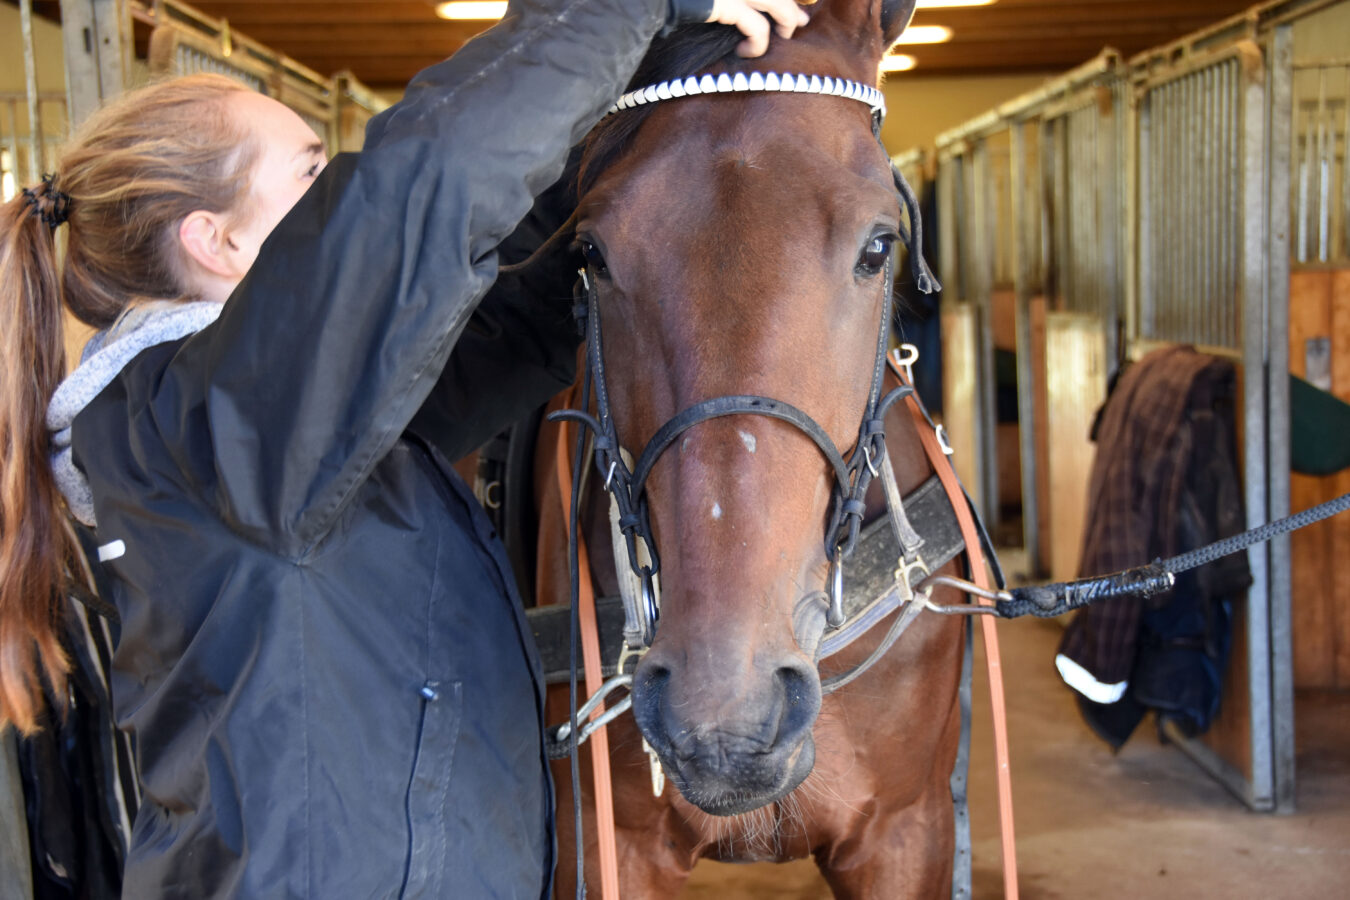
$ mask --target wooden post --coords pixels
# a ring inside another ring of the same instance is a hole
[[[66,71],[68,117],[72,131],[106,101],[122,92],[127,85],[130,42],[127,38],[130,24],[125,0],[60,0]]]

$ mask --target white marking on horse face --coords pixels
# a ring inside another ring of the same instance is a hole
[[[714,502],[711,513],[714,520],[721,520],[723,513],[722,509],[718,503]]]
[[[743,430],[738,432],[740,437],[750,453],[756,453],[756,438],[751,434]]]
[[[681,454],[687,450],[691,437],[687,436],[682,440],[680,447]]]

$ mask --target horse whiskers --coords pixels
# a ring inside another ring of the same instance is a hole
[[[832,783],[823,778],[819,778],[814,773],[801,784],[795,793],[800,792],[805,796],[813,795],[817,798],[827,803],[832,802],[845,807],[857,814],[862,814],[862,809],[845,798]]]
[[[794,791],[775,803],[745,813],[729,817],[713,816],[695,808],[682,814],[686,825],[703,834],[708,842],[715,847],[717,857],[726,860],[736,859],[757,860],[784,860],[791,841],[799,835],[804,840],[808,839],[808,818],[801,798]]]

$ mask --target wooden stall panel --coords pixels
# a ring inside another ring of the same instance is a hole
[[[1323,571],[1328,584],[1326,597],[1335,614],[1335,658],[1336,688],[1350,688],[1350,567],[1345,562],[1350,559],[1350,516],[1342,514],[1327,524],[1332,526],[1332,554],[1328,565]],[[1342,269],[1333,273],[1331,300],[1332,376],[1332,393],[1342,400],[1350,402],[1350,270]],[[1335,482],[1327,485],[1323,500],[1350,493],[1350,469],[1330,477]],[[1350,434],[1343,437],[1350,442]]]
[[[943,423],[954,452],[953,459],[954,466],[977,508],[981,508],[977,428],[978,424],[976,310],[972,304],[951,303],[945,305],[942,312],[943,408]]]
[[[1350,688],[1350,571],[1342,562],[1350,556],[1350,517],[1338,516],[1298,531],[1291,536],[1294,673],[1296,688]],[[1350,403],[1350,270],[1307,268],[1291,273],[1290,300],[1290,366],[1295,375],[1306,377]],[[1291,474],[1291,508],[1296,512],[1350,491],[1350,471],[1323,477]],[[1308,361],[1318,342],[1330,342],[1330,380],[1322,381],[1323,372],[1308,372]]]
[[[1245,597],[1233,605],[1233,632],[1228,664],[1224,673],[1220,708],[1208,731],[1200,738],[1217,756],[1245,778],[1252,776],[1252,710],[1249,691],[1248,636],[1247,602]]]
[[[1067,580],[1076,577],[1085,522],[1090,474],[1096,448],[1088,438],[1094,414],[1105,398],[1106,340],[1103,325],[1097,317],[1083,314],[1051,312],[1046,315],[1047,395],[1047,480],[1050,485],[1050,576],[1055,580]]]

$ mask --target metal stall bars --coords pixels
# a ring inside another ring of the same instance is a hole
[[[957,401],[972,370],[965,358],[973,354],[987,367],[973,373],[981,383],[972,451],[981,457],[970,480],[995,495],[999,492],[995,409],[991,347],[1010,344],[1016,349],[1019,468],[1003,476],[1020,480],[1023,542],[1031,569],[1063,578],[1076,575],[1092,448],[1087,436],[1093,413],[1104,397],[1108,377],[1118,358],[1118,333],[1124,299],[1123,256],[1126,248],[1121,160],[1124,154],[1126,81],[1121,57],[1109,48],[1089,62],[938,137],[945,277],[960,287],[945,324],[953,327],[943,346],[955,350],[953,399]]]
[[[1303,77],[1303,73],[1338,69],[1333,59],[1304,59],[1298,44],[1309,43],[1319,17],[1337,14],[1350,24],[1350,6],[1343,0],[1276,0],[1130,60],[1133,121],[1130,174],[1134,251],[1130,273],[1130,353],[1137,356],[1159,342],[1188,342],[1241,361],[1242,373],[1241,449],[1247,517],[1251,526],[1288,514],[1290,503],[1289,339],[1291,259],[1333,250],[1336,230],[1345,217],[1331,205],[1337,177],[1334,134],[1326,131],[1334,104],[1328,76]],[[1229,706],[1203,741],[1171,735],[1186,753],[1255,810],[1290,810],[1294,800],[1294,725],[1290,539],[1286,537],[1248,550],[1254,582],[1247,595],[1245,659],[1235,660],[1234,674],[1246,681],[1245,708]]]
[[[152,26],[149,53],[149,69],[152,74],[187,74],[199,72],[214,72],[234,78],[288,106],[310,125],[331,153],[337,146],[337,92],[333,81],[241,34],[232,31],[228,21],[215,19],[178,0],[129,0],[130,15],[135,20]]]
[[[1093,60],[1026,100],[1020,144],[1028,148],[1017,163],[1040,179],[1025,192],[1029,223],[1022,226],[1024,269],[1019,308],[1028,310],[1032,358],[1026,366],[1031,382],[1019,397],[1026,414],[1039,424],[1035,431],[1036,486],[1043,501],[1040,527],[1046,536],[1042,568],[1055,578],[1077,576],[1088,503],[1088,488],[1095,449],[1089,437],[1095,412],[1105,400],[1109,377],[1118,368],[1125,293],[1124,266],[1126,239],[1123,162],[1126,131],[1127,83],[1121,58],[1108,49]]]
[[[57,152],[67,132],[66,97],[61,85],[46,84],[46,90],[40,90],[34,19],[31,0],[18,0],[19,29],[13,37],[6,36],[4,43],[9,51],[22,59],[24,78],[23,90],[0,89],[0,201],[8,201],[20,190],[39,181],[43,173],[54,169]]]
[[[945,428],[954,452],[953,463],[986,522],[999,522],[999,501],[995,350],[995,315],[1012,281],[1010,245],[1015,231],[1010,218],[1009,137],[1006,122],[993,112],[957,130],[937,137],[940,281],[943,285],[942,304],[943,407]]]
[[[1136,358],[1161,343],[1187,343],[1242,363],[1242,419],[1240,440],[1248,521],[1254,526],[1277,514],[1267,501],[1272,479],[1268,470],[1267,313],[1267,151],[1267,63],[1248,14],[1131,60],[1133,128],[1131,178],[1135,228],[1129,353]],[[1208,736],[1194,740],[1174,731],[1169,735],[1184,752],[1256,810],[1273,808],[1270,585],[1268,558],[1264,548],[1252,548],[1249,557],[1253,579],[1246,606],[1246,659],[1229,668],[1247,671],[1247,696],[1228,690],[1224,710]]]
[[[1291,203],[1293,208],[1293,262],[1301,264],[1350,262],[1350,180],[1347,176],[1346,159],[1347,137],[1350,133],[1350,55],[1318,56],[1294,59],[1293,157],[1294,165]]]

